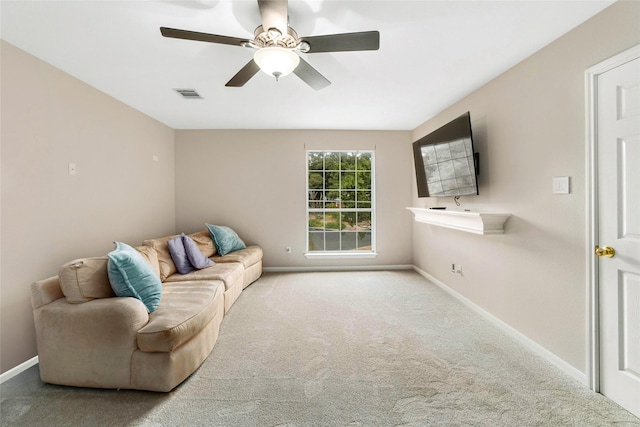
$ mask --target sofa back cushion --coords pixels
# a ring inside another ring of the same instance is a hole
[[[216,254],[216,250],[215,246],[208,229],[202,231],[194,233],[188,235],[196,244],[205,257],[210,257]]]
[[[160,268],[157,251],[153,247],[149,246],[143,246],[139,246],[135,248],[151,266],[156,276],[160,277]]]
[[[71,261],[61,266],[58,273],[61,289],[66,298],[69,303],[83,303],[94,299],[114,297],[115,295],[110,285],[107,270],[108,258],[104,256],[102,257],[82,258]]]
[[[177,269],[172,259],[168,245],[168,241],[173,238],[178,237],[177,235],[172,235],[161,238],[145,240],[142,245],[153,247],[156,250],[159,264],[160,278],[163,282],[171,275],[177,273]]]

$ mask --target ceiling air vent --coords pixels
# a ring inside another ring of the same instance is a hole
[[[172,89],[184,98],[187,99],[203,99],[197,92],[195,89]]]

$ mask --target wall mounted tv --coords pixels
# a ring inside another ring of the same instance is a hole
[[[416,173],[418,197],[441,197],[471,195],[479,195],[477,182],[478,166],[478,155],[474,150],[472,132],[469,111],[454,120],[413,143],[414,158]]]

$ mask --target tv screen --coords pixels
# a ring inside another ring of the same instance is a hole
[[[439,197],[471,195],[478,195],[477,175],[478,171],[477,163],[478,157],[474,150],[470,118],[470,113],[468,112],[413,143],[418,195],[420,197]]]

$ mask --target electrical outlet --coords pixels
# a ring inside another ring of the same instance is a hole
[[[285,252],[288,254],[291,253],[291,249],[292,250],[290,246],[286,246],[285,248]]]

